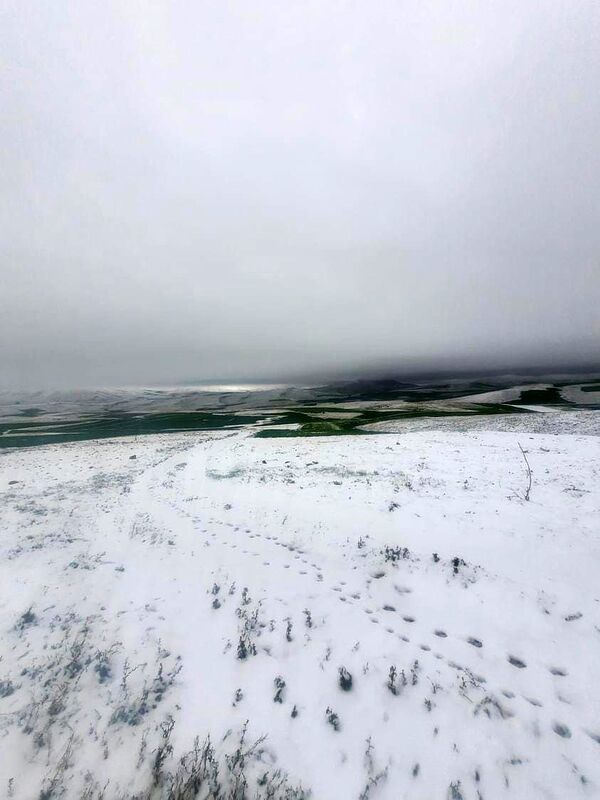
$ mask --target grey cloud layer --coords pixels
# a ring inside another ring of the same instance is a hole
[[[221,2],[94,3],[4,2],[1,13],[0,244],[0,382],[4,385],[123,383],[200,378],[260,377],[345,370],[380,364],[408,370],[447,364],[477,367],[591,360],[600,353],[600,5],[586,0],[455,2]]]

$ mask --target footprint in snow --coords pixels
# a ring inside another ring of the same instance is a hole
[[[567,676],[568,672],[565,669],[557,667],[550,667],[549,670],[552,675],[556,676],[563,677]]]
[[[526,663],[520,659],[514,656],[510,655],[507,658],[508,662],[513,666],[520,669],[526,668]]]
[[[524,699],[528,702],[535,707],[542,707],[543,705],[540,701],[534,698],[525,697]]]
[[[482,641],[474,637],[469,637],[467,640],[468,644],[469,644],[477,648],[482,648]]]
[[[555,733],[563,738],[571,738],[571,732],[568,726],[558,722],[554,722],[552,728]]]

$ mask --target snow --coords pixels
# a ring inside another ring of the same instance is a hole
[[[255,439],[249,433],[181,434],[49,446],[0,453],[0,635],[0,795],[29,800],[47,790],[47,797],[99,797],[103,786],[109,798],[145,791],[170,717],[174,722],[163,770],[175,769],[179,756],[209,734],[218,752],[226,752],[247,720],[249,740],[267,737],[248,761],[249,797],[254,797],[257,776],[279,769],[314,798],[574,798],[600,795],[600,698],[596,680],[600,645],[600,438],[559,429],[579,414],[580,428],[591,433],[590,411],[548,414],[515,415],[517,430],[410,430],[410,421],[392,433],[360,437]],[[524,500],[527,478],[520,443],[534,472],[530,501]],[[341,667],[353,676],[348,692],[339,685]]]
[[[541,390],[549,388],[550,384],[529,384],[525,385],[518,385],[490,391],[476,393],[471,395],[467,394],[459,399],[463,402],[470,403],[492,403],[499,404],[510,403],[519,400],[524,389],[530,389]]]
[[[487,432],[492,431],[531,433],[542,433],[550,435],[574,434],[600,436],[600,415],[597,411],[583,410],[554,410],[546,413],[546,407],[538,406],[535,413],[524,413],[489,415],[468,415],[442,418],[426,417],[402,420],[393,420],[374,423],[362,426],[363,430],[370,432],[404,433],[409,432],[441,430],[459,432],[476,431]]]
[[[595,405],[600,404],[600,391],[584,391],[585,385],[577,385],[567,386],[561,389],[561,394],[563,398],[569,402],[581,405]]]
[[[534,412],[539,413],[557,413],[560,409],[557,407],[551,406],[535,405],[530,405],[522,404],[513,406],[522,410]],[[512,405],[511,403],[506,405]]]

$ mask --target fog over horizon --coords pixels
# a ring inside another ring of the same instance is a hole
[[[44,3],[6,0],[0,7],[0,389],[238,380],[283,381],[303,376],[511,370],[533,367],[564,371],[600,362],[600,4],[591,0],[513,0],[472,2],[259,2]]]

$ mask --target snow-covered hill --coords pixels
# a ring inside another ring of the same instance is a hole
[[[364,437],[256,439],[241,431],[85,442],[3,452],[0,456],[0,796],[18,799],[152,797],[198,797],[393,798],[582,798],[600,796],[600,440],[597,436],[438,430]],[[527,475],[521,444],[533,472],[530,499],[526,501]]]

